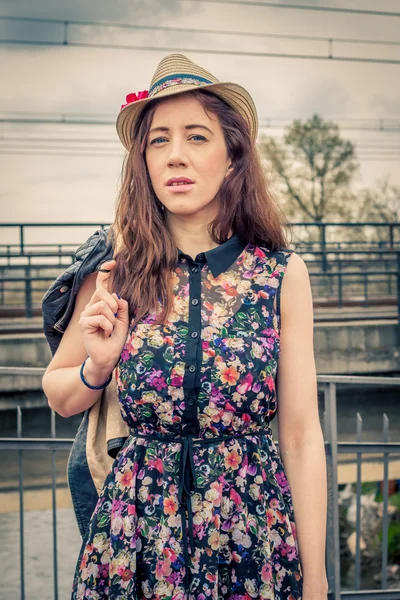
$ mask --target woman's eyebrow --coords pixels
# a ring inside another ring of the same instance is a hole
[[[215,135],[213,133],[207,126],[199,124],[190,124],[185,126],[185,129],[188,130],[199,128],[206,129],[211,135]],[[166,127],[161,126],[154,128],[153,128],[148,132],[151,133],[156,131],[159,131],[168,132],[170,128]]]

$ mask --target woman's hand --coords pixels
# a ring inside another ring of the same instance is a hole
[[[129,325],[128,302],[123,299],[119,299],[115,293],[110,294],[109,288],[110,273],[99,271],[96,280],[96,290],[80,316],[79,323],[83,338],[86,351],[93,364],[100,369],[105,371],[113,369],[119,360],[127,335]],[[111,270],[117,265],[114,259],[104,263],[100,267]]]

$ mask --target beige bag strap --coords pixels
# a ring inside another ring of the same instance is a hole
[[[130,433],[129,427],[123,419],[121,414],[115,378],[115,368],[109,385],[103,391],[96,403],[91,408],[89,414],[86,447],[87,462],[94,484],[99,495],[100,495],[106,478],[114,461],[114,459],[108,455],[107,448],[107,440],[122,437],[128,437]]]

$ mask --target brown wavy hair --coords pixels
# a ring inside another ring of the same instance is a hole
[[[116,263],[113,273],[113,288],[129,303],[129,315],[136,314],[130,325],[134,326],[149,312],[155,310],[159,313],[154,324],[162,324],[173,309],[172,271],[177,267],[177,247],[166,225],[163,207],[153,190],[145,159],[145,151],[149,131],[156,106],[165,99],[161,98],[149,103],[142,111],[134,127],[133,138],[136,142],[124,158],[121,174],[121,185],[116,204],[115,218],[108,231],[108,241],[113,244]],[[223,182],[219,190],[219,214],[208,226],[209,235],[216,244],[223,244],[227,239],[231,230],[247,243],[266,244],[273,250],[288,247],[284,227],[290,227],[283,213],[269,190],[258,149],[251,139],[246,120],[222,99],[209,91],[200,89],[183,93],[196,97],[207,114],[211,112],[218,117],[223,131],[228,153],[234,168]]]

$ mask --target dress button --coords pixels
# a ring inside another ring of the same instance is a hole
[[[204,256],[204,254],[203,253],[199,253],[196,258],[196,260],[203,260]]]
[[[191,337],[196,338],[198,335],[198,333],[196,332],[192,332],[191,335]]]
[[[192,305],[197,305],[199,301],[197,300],[199,299],[193,299],[192,301]]]
[[[60,288],[60,292],[63,293],[64,293],[69,290],[69,287],[67,286],[63,286]]]
[[[195,404],[194,403],[194,399],[193,398],[189,398],[188,400],[188,404],[191,405]]]
[[[196,369],[195,365],[190,365],[189,367],[189,371],[192,372],[194,372]]]

